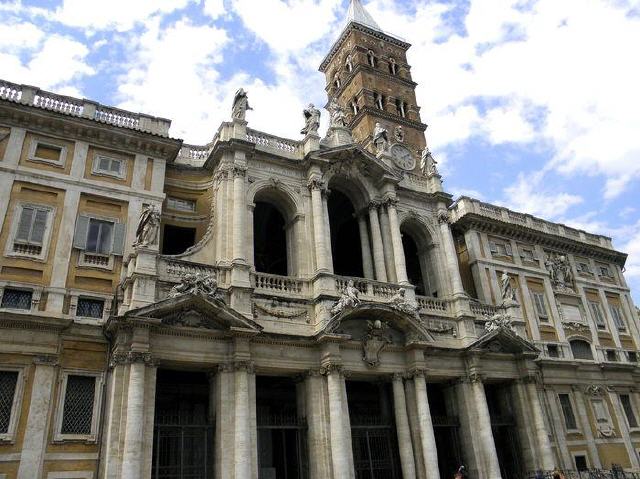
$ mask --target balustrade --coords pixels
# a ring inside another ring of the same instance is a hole
[[[282,276],[263,273],[255,273],[254,278],[254,287],[258,290],[262,290],[272,292],[278,292],[296,294],[301,294],[304,290],[305,281],[294,278]]]
[[[271,135],[251,129],[247,129],[247,141],[255,144],[259,147],[276,150],[284,153],[295,154],[298,150],[300,146],[300,143],[296,141],[282,138]]]
[[[470,304],[471,310],[473,314],[479,317],[483,317],[486,315],[493,316],[499,312],[499,307],[492,305],[484,304],[473,300]]]
[[[22,92],[21,86],[8,82],[4,81],[0,81],[0,99],[18,102],[21,98]]]
[[[82,116],[83,112],[83,101],[74,98],[58,95],[52,93],[44,92],[39,90],[34,99],[33,106],[52,111],[54,111],[73,116]]]
[[[448,302],[444,300],[436,298],[420,296],[416,296],[416,300],[419,306],[421,311],[429,312],[448,313]]]

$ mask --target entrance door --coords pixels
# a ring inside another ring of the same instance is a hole
[[[152,479],[212,479],[214,470],[214,423],[209,414],[209,384],[206,374],[160,370],[157,376]]]
[[[517,424],[513,413],[512,398],[509,385],[501,384],[485,384],[485,391],[490,414],[493,435],[502,477],[517,479],[525,476],[523,469],[523,463],[521,459],[521,451],[518,438]]]
[[[393,419],[393,408],[388,384],[382,384],[348,381],[347,386],[347,392],[351,429],[355,474],[356,479],[400,479],[399,460],[396,429]]]

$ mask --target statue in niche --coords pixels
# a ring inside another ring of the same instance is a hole
[[[392,296],[388,303],[392,308],[409,315],[419,318],[419,307],[417,303],[413,301],[409,301],[406,297],[406,290],[403,288],[401,288]]]
[[[421,170],[424,176],[430,177],[433,176],[438,175],[437,162],[433,157],[428,147],[425,147],[421,154]]]
[[[247,92],[241,87],[236,93],[234,97],[233,105],[232,110],[232,118],[235,120],[239,120],[244,121],[246,118],[246,112],[253,109],[249,105]]]
[[[401,125],[400,125],[395,128],[394,132],[394,136],[395,140],[399,143],[403,143],[405,139],[405,134],[404,130]]]
[[[320,121],[321,113],[313,104],[309,104],[307,108],[303,110],[303,115],[305,119],[305,127],[301,130],[301,134],[306,135],[317,135],[320,125]]]
[[[567,257],[564,255],[558,254],[560,255],[548,255],[548,256],[545,262],[545,266],[550,276],[553,287],[559,290],[571,290],[573,286],[573,275],[570,264]]]
[[[138,247],[154,246],[158,243],[160,223],[160,212],[155,205],[144,205],[143,209],[140,216],[136,232],[136,240],[133,246]]]
[[[328,109],[330,114],[330,128],[342,128],[346,127],[346,115],[344,109],[333,99],[330,104]]]
[[[373,134],[373,142],[375,147],[378,154],[383,153],[387,150],[389,143],[389,135],[387,129],[382,126],[379,122],[377,122]]]
[[[378,366],[380,362],[380,354],[385,347],[392,342],[390,337],[386,333],[389,328],[387,323],[379,320],[372,321],[367,321],[367,332],[363,339],[363,361],[365,361],[368,366],[373,368]]]
[[[349,280],[345,289],[341,297],[332,309],[331,312],[333,315],[337,315],[348,309],[352,309],[360,305],[360,301],[359,296],[360,292],[355,286],[353,280]]]
[[[195,274],[188,274],[183,277],[180,283],[172,288],[169,294],[169,298],[175,298],[184,295],[189,294],[206,296],[210,299],[215,300],[222,301],[223,299],[219,291],[216,279],[212,276],[201,273],[197,273]]]
[[[511,303],[515,302],[516,294],[515,290],[512,285],[510,276],[504,271],[501,276],[501,290],[502,302],[507,305]]]

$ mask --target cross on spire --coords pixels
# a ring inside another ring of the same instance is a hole
[[[375,30],[381,31],[381,28],[365,8],[361,2],[361,0],[351,0],[347,20],[347,24],[352,22],[357,23]]]

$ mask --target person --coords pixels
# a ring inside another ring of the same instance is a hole
[[[565,475],[556,467],[553,471],[552,474],[552,479],[566,479]]]
[[[467,477],[466,473],[466,469],[464,465],[461,465],[456,472],[454,476],[454,479],[464,479]]]

